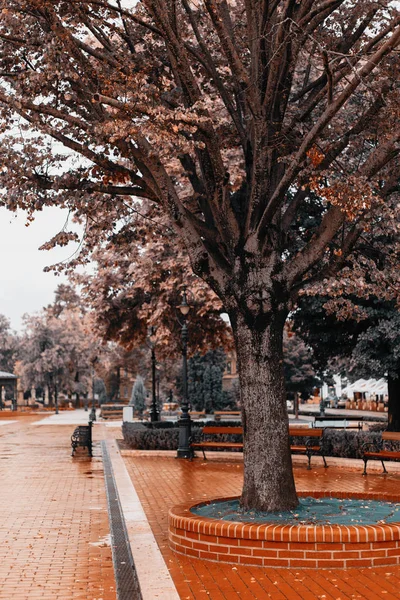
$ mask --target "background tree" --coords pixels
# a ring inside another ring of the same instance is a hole
[[[51,403],[54,398],[55,393],[62,391],[70,397],[74,394],[78,397],[91,393],[93,376],[91,363],[94,356],[101,354],[101,343],[91,333],[91,320],[90,316],[82,312],[76,292],[69,286],[62,285],[57,288],[54,303],[48,306],[36,315],[24,315],[24,332],[22,337],[20,354],[22,378],[25,388],[40,387],[49,389]]]
[[[91,259],[91,269],[89,273],[74,270],[74,262],[65,265],[73,282],[80,285],[81,301],[91,310],[96,334],[106,341],[114,341],[128,350],[139,347],[145,343],[149,326],[155,325],[157,332],[157,357],[162,359],[180,354],[180,325],[177,318],[177,306],[181,300],[179,289],[184,281],[190,291],[191,300],[194,304],[190,316],[190,337],[189,352],[202,351],[206,348],[232,347],[232,337],[229,324],[221,318],[222,303],[203,280],[193,274],[187,254],[182,246],[177,243],[175,235],[166,222],[157,224],[152,219],[152,210],[142,204],[139,213],[133,213],[120,229],[111,235],[107,232],[106,239],[101,243],[98,235],[96,247],[90,252],[87,248],[86,256]],[[141,241],[139,246],[135,241],[140,235]]]
[[[67,378],[67,373],[64,331],[63,324],[55,318],[42,315],[33,317],[25,316],[25,333],[22,338],[21,367],[22,381],[26,389],[40,387],[48,390],[50,404],[53,404],[55,394],[64,388]]]
[[[0,314],[0,370],[11,373],[13,373],[15,364],[18,357],[18,344],[19,346],[18,336],[12,332],[9,320],[5,316]]]
[[[196,411],[201,411],[205,410],[207,414],[224,406],[225,402],[222,386],[222,378],[226,365],[226,356],[222,348],[217,350],[209,351],[203,355],[197,353],[188,360],[188,389],[190,402]]]
[[[146,399],[147,393],[144,385],[144,381],[142,377],[138,375],[133,386],[132,391],[131,397],[129,405],[134,407],[136,412],[141,416],[142,415],[146,405]]]
[[[388,431],[400,431],[400,315],[398,310],[391,310],[385,317],[378,320],[375,325],[370,326],[365,332],[360,334],[352,354],[352,366],[351,371],[366,378],[386,376],[388,384]]]
[[[355,296],[340,296],[334,303],[329,296],[304,297],[301,301],[299,309],[293,316],[294,326],[313,349],[314,357],[319,369],[340,372],[353,378],[386,377],[388,382],[388,430],[400,431],[400,342],[399,333],[400,317],[398,308],[393,301],[385,301],[367,294],[366,298]]]
[[[97,232],[127,217],[134,197],[149,200],[156,213],[163,214],[186,247],[194,272],[211,286],[230,316],[238,357],[244,430],[244,485],[241,501],[244,508],[280,510],[293,508],[297,503],[289,447],[282,353],[283,326],[302,289],[326,278],[335,277],[351,253],[357,259],[358,244],[365,229],[376,229],[377,214],[384,223],[394,223],[397,215],[399,133],[398,124],[398,48],[400,33],[397,4],[390,1],[282,0],[271,3],[170,0],[144,0],[129,9],[103,1],[25,0],[1,0],[0,104],[2,113],[2,187],[9,208],[26,207],[31,213],[46,204],[65,206],[85,220],[87,243],[95,243]],[[85,159],[79,162],[53,152],[50,137]],[[50,242],[64,244],[77,236],[66,229]],[[299,211],[310,211],[309,227],[298,220]],[[21,131],[35,129],[35,134],[16,139],[16,123]],[[362,277],[362,265],[359,261],[352,275]],[[319,197],[319,214],[315,213],[313,195]]]
[[[286,390],[292,394],[299,393],[304,401],[312,395],[313,389],[320,386],[321,382],[314,368],[312,349],[306,345],[299,335],[297,335],[287,327],[284,332],[283,346],[284,348],[284,367]]]

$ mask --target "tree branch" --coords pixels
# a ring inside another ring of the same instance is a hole
[[[391,36],[364,64],[355,74],[353,78],[344,89],[334,102],[327,107],[321,116],[303,140],[302,144],[275,190],[263,214],[258,227],[258,236],[262,236],[264,229],[275,211],[287,189],[291,185],[296,174],[300,169],[301,162],[305,157],[306,153],[311,147],[315,140],[338,112],[361,83],[364,77],[372,73],[384,56],[385,56],[400,43],[400,27],[398,27]]]

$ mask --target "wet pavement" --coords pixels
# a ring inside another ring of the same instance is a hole
[[[117,600],[110,542],[110,531],[100,441],[104,439],[113,444],[113,439],[121,437],[120,428],[97,423],[94,427],[94,456],[91,461],[84,449],[79,449],[75,458],[70,457],[70,437],[76,423],[88,418],[78,412],[40,422],[47,415],[21,416],[7,420],[0,415],[0,498],[2,513],[0,529],[0,600],[76,600]],[[240,494],[243,464],[241,458],[215,453],[207,460],[176,460],[173,453],[122,452],[123,460],[170,574],[182,600],[251,600],[314,600],[318,599],[335,600],[400,600],[400,567],[353,568],[346,570],[278,569],[222,564],[176,555],[170,551],[167,540],[169,507],[179,503]],[[375,471],[365,477],[361,476],[362,464],[345,460],[343,469],[332,464],[327,470],[317,461],[309,472],[302,458],[297,457],[295,470],[296,483],[299,490],[318,490],[362,492],[366,490],[400,496],[400,470],[393,465],[388,466],[392,473],[383,477]],[[118,490],[129,507],[132,494],[127,481]],[[163,594],[158,594],[149,600],[163,600]],[[148,560],[148,572],[157,570]]]
[[[228,497],[240,494],[243,475],[243,460],[223,458],[221,453],[210,454],[208,462],[198,458],[193,461],[177,460],[171,455],[167,457],[153,457],[127,451],[122,453],[129,473],[180,596],[183,600],[199,600],[207,598],[214,600],[266,600],[271,598],[275,600],[379,600],[400,600],[400,567],[394,566],[368,568],[332,569],[266,568],[224,564],[187,557],[173,553],[168,546],[168,511],[170,507],[187,501],[200,502],[208,498]],[[346,465],[357,465],[357,469],[341,468],[332,465],[327,469],[317,462],[310,472],[302,458],[297,456],[295,469],[296,487],[303,491],[313,490],[361,492],[368,491],[400,495],[400,473],[394,469],[390,475],[384,477],[376,473],[363,477],[361,461],[345,461]]]
[[[94,456],[91,461],[84,448],[79,450],[75,458],[70,457],[70,437],[74,427],[70,424],[36,425],[43,415],[19,417],[14,423],[0,416],[0,504],[2,513],[0,531],[0,599],[31,600],[38,598],[46,600],[116,600],[115,584],[109,536],[109,528],[103,470],[99,445],[96,436],[101,433],[102,427],[94,428]]]

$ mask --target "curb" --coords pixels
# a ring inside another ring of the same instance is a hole
[[[118,493],[122,514],[124,519],[131,552],[143,600],[181,600],[165,563],[133,484],[127,470],[115,440],[106,440],[107,447],[113,470],[115,485]]]

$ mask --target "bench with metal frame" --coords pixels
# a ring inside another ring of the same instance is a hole
[[[76,428],[73,433],[71,437],[71,441],[72,451],[71,456],[74,456],[75,451],[79,447],[86,447],[88,450],[89,456],[92,456],[92,421],[89,421],[88,425],[81,425]]]
[[[190,417],[193,419],[201,419],[206,417],[206,412],[204,411],[189,411]]]
[[[191,442],[190,446],[192,453],[191,459],[194,455],[194,451],[201,449],[205,460],[207,460],[205,453],[205,449],[218,449],[243,450],[243,442],[234,442],[214,440],[203,440],[200,442]],[[243,435],[243,427],[219,427],[207,426],[202,429],[202,435],[206,436],[213,435],[211,436],[222,435]]]
[[[291,452],[297,454],[305,454],[308,459],[308,469],[311,470],[311,457],[314,455],[318,455],[322,457],[324,464],[324,468],[328,467],[323,451],[322,444],[322,440],[324,429],[319,428],[289,427],[289,433],[290,437],[301,438],[305,438],[304,443],[290,444]]]
[[[356,418],[352,416],[350,417],[343,417],[340,415],[329,415],[325,416],[316,416],[312,425],[314,427],[316,426],[322,428],[326,427],[333,428],[353,429],[357,429],[361,431],[363,427],[363,417]]]
[[[301,453],[306,455],[308,459],[308,469],[311,469],[311,456],[316,455],[320,455],[323,459],[325,468],[328,467],[322,448],[321,441],[324,429],[313,429],[301,427],[289,427],[289,433],[290,437],[305,438],[304,444],[291,444],[291,451],[294,453]],[[191,459],[193,458],[195,450],[202,450],[204,458],[206,461],[205,449],[216,450],[220,449],[227,450],[243,450],[243,442],[237,442],[213,440],[203,440],[199,442],[191,442],[190,446],[192,453]],[[214,436],[223,435],[239,435],[243,436],[243,427],[217,427],[207,426],[202,429],[202,435],[206,436],[210,435]]]
[[[367,475],[367,464],[369,460],[380,460],[383,468],[383,474],[388,474],[384,462],[385,461],[400,461],[400,451],[396,450],[384,449],[384,442],[400,442],[400,432],[392,432],[386,431],[382,433],[382,438],[378,444],[378,448],[376,442],[367,442],[362,446],[364,466],[363,475]]]

